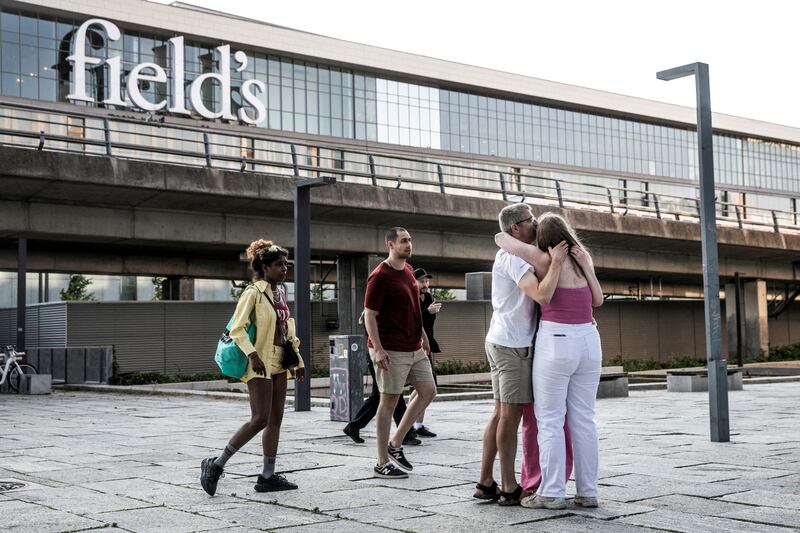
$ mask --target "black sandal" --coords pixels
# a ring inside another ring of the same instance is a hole
[[[485,486],[480,483],[476,484],[476,490],[473,495],[474,498],[484,500],[497,500],[500,496],[499,488],[497,483],[494,480],[491,486]]]
[[[499,495],[498,505],[503,506],[513,506],[520,505],[520,501],[522,497],[523,491],[522,487],[519,484],[514,491],[509,493],[501,491]]]

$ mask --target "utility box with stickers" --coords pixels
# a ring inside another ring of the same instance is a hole
[[[350,422],[360,408],[363,403],[363,375],[368,355],[365,335],[336,335],[329,336],[330,350],[330,420],[335,421]]]

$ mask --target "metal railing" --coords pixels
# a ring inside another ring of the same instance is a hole
[[[436,193],[483,197],[568,208],[586,208],[615,214],[653,217],[664,220],[699,221],[700,213],[696,186],[690,183],[679,185],[694,188],[695,197],[688,197],[592,183],[599,175],[586,175],[587,181],[549,177],[553,169],[523,167],[492,161],[469,164],[435,157],[414,157],[315,143],[292,142],[253,128],[245,132],[225,129],[214,123],[192,126],[165,122],[148,114],[146,120],[127,114],[75,109],[69,111],[13,102],[0,102],[0,145],[156,162],[297,177],[336,176],[340,182],[418,190]],[[798,213],[716,201],[718,225],[778,232],[800,233]],[[603,176],[607,181],[617,177]]]

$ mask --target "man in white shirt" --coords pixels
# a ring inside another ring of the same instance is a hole
[[[561,265],[566,257],[567,245],[563,242],[550,251],[552,264],[545,276],[539,283],[531,266],[524,260],[501,250],[497,253],[492,271],[492,299],[493,313],[486,339],[486,353],[490,365],[495,409],[484,431],[480,480],[474,493],[475,498],[497,500],[500,505],[518,505],[523,491],[517,482],[514,469],[517,446],[517,437],[523,405],[532,402],[532,343],[537,321],[535,302],[548,303],[555,290]],[[531,244],[535,238],[536,222],[528,204],[519,203],[505,207],[499,214],[500,229],[520,241]],[[493,476],[494,458],[499,454],[502,484],[499,488]]]

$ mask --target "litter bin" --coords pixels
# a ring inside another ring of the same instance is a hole
[[[349,422],[363,403],[363,375],[367,353],[366,337],[362,335],[337,335],[329,336],[330,350],[330,420]]]

